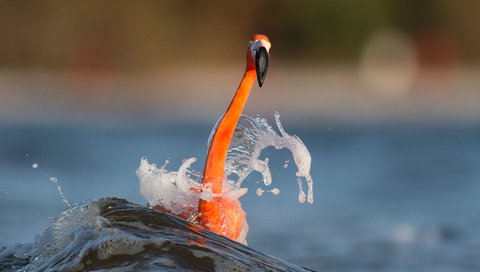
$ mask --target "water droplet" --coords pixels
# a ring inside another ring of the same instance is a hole
[[[66,207],[71,207],[71,203],[68,201],[63,193],[62,189],[59,183],[57,178],[53,176],[52,176],[48,179],[51,181],[55,184],[59,193],[61,197],[63,202],[68,206]]]
[[[33,169],[36,169],[40,166],[36,163],[33,163],[32,166]]]
[[[298,201],[303,204],[304,202],[305,204],[306,196],[306,195],[304,191],[300,191],[298,197]]]
[[[278,195],[280,193],[280,189],[276,188],[272,188],[274,189],[270,190],[271,193],[275,195]]]
[[[263,189],[259,188],[256,190],[256,194],[259,196],[262,196],[265,191]]]

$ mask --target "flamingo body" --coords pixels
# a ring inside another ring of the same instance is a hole
[[[239,200],[223,196],[225,190],[223,185],[226,159],[229,146],[235,129],[256,78],[258,79],[260,87],[262,86],[268,66],[268,51],[270,48],[270,40],[264,35],[256,34],[251,38],[246,56],[246,70],[238,88],[226,112],[219,123],[212,139],[206,160],[203,178],[203,184],[204,188],[208,188],[215,196],[209,201],[201,199],[199,203],[199,222],[212,231],[234,240],[245,239],[240,236],[248,229],[245,218],[245,213],[242,208]]]

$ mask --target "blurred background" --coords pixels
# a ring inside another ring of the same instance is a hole
[[[168,159],[173,170],[187,157],[197,156],[196,170],[202,170],[210,129],[229,103],[244,70],[247,43],[253,33],[265,33],[272,42],[270,66],[263,89],[255,86],[245,111],[273,120],[273,111],[279,110],[286,130],[302,138],[312,154],[312,175],[315,181],[316,202],[309,207],[296,202],[295,169],[282,167],[292,156],[287,152],[269,150],[275,186],[281,189],[281,195],[258,197],[253,193],[260,185],[252,175],[248,195],[243,198],[251,229],[249,243],[253,248],[306,267],[329,271],[477,271],[480,267],[480,208],[477,201],[480,190],[480,36],[475,29],[480,23],[480,2],[435,0],[413,1],[231,1],[227,4],[219,1],[53,1],[41,2],[0,0],[0,246],[31,241],[47,227],[51,219],[65,208],[50,177],[57,177],[69,201],[77,202],[103,196],[123,197],[133,202],[143,203],[134,172],[142,155],[159,164]]]

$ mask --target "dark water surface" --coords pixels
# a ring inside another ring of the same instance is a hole
[[[170,215],[156,212],[145,207],[116,198],[104,198],[75,205],[56,218],[42,236],[37,237],[34,244],[19,245],[0,252],[0,270],[5,271],[153,271],[305,271],[308,270],[261,253],[216,234],[210,232]]]
[[[312,176],[314,180],[315,201],[313,205],[298,204],[295,171],[290,153],[283,150],[268,150],[264,155],[270,158],[273,180],[272,186],[281,189],[280,195],[265,194],[260,198],[254,191],[263,185],[256,182],[260,177],[253,175],[244,184],[251,190],[242,199],[250,227],[248,241],[251,248],[301,266],[324,271],[480,271],[480,125],[447,125],[353,126],[329,127],[325,124],[309,127],[293,126],[285,122],[286,130],[301,137],[310,150],[312,157]],[[167,168],[176,170],[183,159],[194,156],[200,160],[192,166],[202,171],[210,127],[184,124],[152,128],[143,126],[101,127],[6,125],[0,126],[0,246],[10,246],[18,242],[31,242],[49,226],[53,217],[64,211],[65,207],[54,184],[48,179],[52,176],[57,177],[69,202],[78,202],[101,197],[120,197],[135,203],[146,204],[138,192],[138,181],[134,173],[142,156],[147,156],[150,162],[161,164],[167,159],[171,162]],[[282,168],[286,160],[290,160],[290,167]],[[31,168],[35,162],[39,168]]]

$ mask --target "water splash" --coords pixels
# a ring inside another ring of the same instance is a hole
[[[136,173],[140,181],[140,192],[145,198],[151,206],[159,206],[163,207],[170,212],[177,215],[181,215],[188,211],[198,210],[198,200],[200,196],[199,192],[201,188],[201,183],[195,179],[197,176],[193,174],[190,169],[191,164],[195,162],[197,158],[190,158],[184,161],[177,172],[166,170],[167,162],[159,168],[154,164],[149,164],[147,158],[143,157],[139,168],[137,169]]]
[[[280,119],[280,115],[278,111],[274,114],[276,123],[282,135],[282,137],[285,141],[285,147],[291,151],[293,158],[298,170],[296,174],[299,185],[299,202],[304,203],[305,199],[305,194],[302,188],[302,177],[306,180],[308,188],[308,201],[311,205],[314,201],[313,194],[313,180],[310,174],[311,164],[311,157],[310,153],[305,145],[299,137],[295,135],[289,135],[284,129],[281,123]]]
[[[55,184],[59,193],[61,197],[63,202],[67,205],[68,208],[72,206],[71,202],[68,201],[63,192],[62,189],[61,185],[58,183],[58,179],[56,177],[52,176],[48,179],[51,181]]]
[[[261,188],[257,188],[256,193],[258,196],[262,196],[265,191],[266,190],[264,190]]]
[[[280,194],[280,189],[276,188],[274,188],[270,190],[265,190],[261,188],[257,188],[256,193],[258,196],[262,196],[265,192],[273,193],[271,194],[276,195]]]
[[[269,190],[272,194],[276,195],[280,194],[280,189],[276,188],[272,188],[274,189]]]
[[[242,183],[254,170],[262,175],[262,182],[268,187],[272,182],[272,176],[269,165],[269,158],[259,159],[261,152],[266,148],[272,146],[276,149],[288,148],[293,156],[293,161],[297,167],[296,175],[299,188],[298,201],[303,204],[306,200],[313,204],[313,180],[310,175],[311,161],[310,153],[302,141],[295,135],[288,134],[282,126],[279,113],[275,112],[275,122],[280,133],[279,135],[264,118],[241,115],[233,135],[227,156],[225,168],[224,188],[221,194],[213,194],[210,189],[202,187],[202,175],[191,167],[197,158],[190,158],[184,161],[177,171],[166,170],[167,163],[160,168],[148,162],[147,158],[143,157],[139,167],[136,172],[140,182],[140,191],[151,206],[180,216],[193,222],[196,221],[199,199],[209,200],[213,197],[226,197],[237,199],[244,195],[248,190],[242,187]],[[259,188],[257,194],[262,195],[265,191],[276,195],[281,192],[277,187],[266,191]],[[208,146],[210,144],[216,129],[217,123],[209,136]],[[308,188],[306,194],[303,189],[302,179],[306,180]]]
[[[272,184],[272,178],[270,169],[268,165],[268,157],[264,160],[258,159],[262,150],[268,147],[272,146],[276,149],[281,149],[286,148],[290,150],[293,156],[293,160],[296,165],[298,170],[296,174],[299,185],[299,202],[304,203],[307,197],[310,204],[313,203],[313,180],[310,175],[311,161],[311,156],[305,145],[298,136],[288,134],[284,129],[280,120],[280,114],[275,112],[275,121],[281,135],[277,134],[264,118],[258,117],[254,118],[246,115],[242,115],[233,136],[230,148],[227,157],[227,161],[225,171],[227,176],[234,174],[239,177],[234,184],[234,188],[239,188],[241,184],[252,171],[256,171],[261,173],[263,177],[263,181],[266,186]],[[307,196],[303,190],[302,178],[306,180],[308,187]]]

